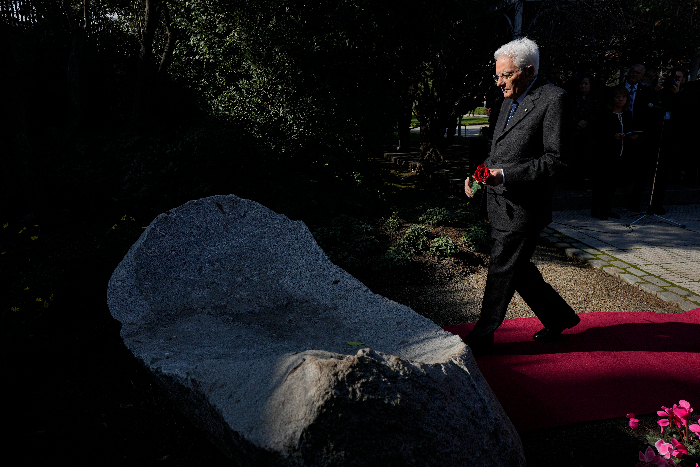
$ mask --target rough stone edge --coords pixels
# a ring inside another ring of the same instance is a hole
[[[273,466],[292,465],[276,451],[255,445],[236,432],[232,430],[218,409],[202,396],[203,391],[187,377],[180,377],[176,374],[155,370],[139,356],[134,354],[145,369],[151,371],[161,389],[171,397],[175,404],[192,423],[199,428],[202,433],[226,455],[240,465],[253,466]],[[133,251],[141,246],[152,230],[148,228],[130,248],[122,261],[128,259],[121,275],[113,273],[108,284],[110,289],[120,289],[133,287],[133,276],[124,273],[134,267]],[[408,363],[416,363],[429,367],[470,360],[472,368],[461,365],[467,373],[474,371],[481,373],[467,345],[463,345],[461,351],[442,362],[419,362],[415,360],[401,358]],[[495,407],[509,423],[509,427],[518,442],[513,446],[524,462],[520,437],[502,406],[495,395],[490,389],[485,378],[480,377],[496,403]],[[143,311],[141,302],[130,300],[132,313],[127,317],[135,323],[142,320]],[[234,195],[217,195],[191,201],[160,214],[148,225],[150,227],[164,216],[170,216],[171,212],[190,203],[203,201],[208,199]],[[235,201],[250,201],[235,196]],[[191,410],[181,410],[188,406]],[[126,346],[133,353],[133,348]]]

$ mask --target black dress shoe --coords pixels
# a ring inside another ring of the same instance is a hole
[[[538,342],[552,342],[558,339],[559,336],[563,330],[572,328],[580,322],[580,318],[576,315],[574,319],[569,323],[563,327],[544,328],[534,334],[533,339]]]
[[[609,211],[606,213],[607,217],[616,219],[620,219],[620,215],[612,211]]]
[[[591,214],[592,217],[602,220],[607,220],[608,218],[606,214],[602,212],[594,211],[592,211]]]

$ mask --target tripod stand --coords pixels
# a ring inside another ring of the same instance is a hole
[[[646,213],[632,222],[625,226],[628,227],[647,217],[654,217],[682,228],[685,228],[686,226],[673,221],[653,213],[653,203],[654,193],[658,172],[661,150],[663,143],[663,135],[665,122],[670,118],[670,112],[667,111],[662,121],[661,131],[659,141],[655,170],[653,179],[649,206]],[[649,104],[650,108],[653,104]]]

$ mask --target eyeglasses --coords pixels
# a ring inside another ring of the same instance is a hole
[[[505,80],[511,79],[517,71],[521,70],[519,68],[514,71],[504,72],[494,75],[494,79],[497,81],[501,78]]]

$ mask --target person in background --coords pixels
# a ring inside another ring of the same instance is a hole
[[[628,154],[635,154],[635,159],[628,169],[632,185],[631,190],[627,196],[626,205],[627,209],[633,212],[639,212],[642,192],[653,168],[656,157],[658,144],[658,128],[654,121],[653,110],[649,105],[655,102],[654,90],[642,83],[646,70],[642,64],[636,64],[629,69],[623,86],[629,91],[628,105],[635,129],[641,132],[637,140],[629,140],[625,142]]]
[[[640,83],[648,87],[649,89],[656,90],[657,86],[659,83],[659,70],[655,67],[648,67],[645,69],[645,73]]]
[[[663,215],[667,212],[663,206],[666,192],[672,172],[676,170],[679,181],[689,182],[683,178],[692,176],[693,168],[697,171],[697,151],[688,150],[691,146],[690,140],[691,132],[697,130],[698,118],[698,100],[696,83],[687,84],[687,71],[680,67],[673,67],[662,80],[657,93],[657,104],[656,115],[663,121],[663,128],[659,144],[658,167],[655,174],[654,191],[649,210],[651,214]]]
[[[619,173],[622,169],[623,157],[629,160],[628,154],[633,153],[637,148],[630,150],[628,142],[637,139],[637,134],[631,133],[634,128],[632,113],[629,108],[629,92],[625,86],[619,86],[612,89],[612,96],[606,104],[606,108],[596,120],[595,131],[598,136],[596,170],[597,176],[594,180],[591,205],[591,216],[604,221],[610,217],[619,219],[620,215],[612,211],[612,199],[619,184],[617,180],[602,175]]]
[[[566,178],[567,184],[573,188],[584,188],[585,174],[593,168],[591,158],[594,150],[596,134],[592,130],[595,118],[600,114],[600,102],[593,88],[594,80],[592,76],[584,73],[578,81],[578,90],[573,99],[573,110],[571,123],[573,127],[573,147],[572,156],[569,162],[568,174]]]
[[[561,68],[555,65],[551,65],[547,70],[545,77],[546,80],[549,84],[560,87],[563,87],[562,73]]]

